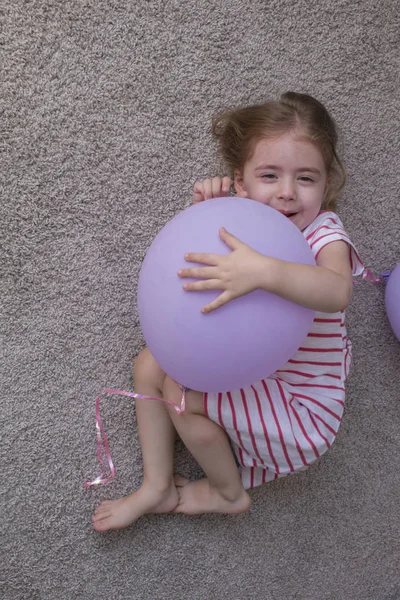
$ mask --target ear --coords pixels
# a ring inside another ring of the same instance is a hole
[[[328,176],[326,183],[324,191],[323,201],[325,201],[330,187],[331,182],[331,178],[329,177]]]
[[[237,169],[234,173],[234,185],[236,192],[237,195],[241,197],[246,198],[248,197],[247,191],[245,190],[243,178],[243,174],[238,170]]]

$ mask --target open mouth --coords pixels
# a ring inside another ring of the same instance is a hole
[[[290,218],[296,215],[298,213],[292,212],[282,212],[281,215],[282,213],[285,217]]]

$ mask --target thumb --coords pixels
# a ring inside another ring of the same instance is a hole
[[[242,243],[241,241],[230,233],[223,227],[221,227],[219,231],[220,238],[233,250],[237,249]]]
[[[204,186],[202,181],[197,181],[194,186],[193,189],[193,204],[198,203],[204,201]]]

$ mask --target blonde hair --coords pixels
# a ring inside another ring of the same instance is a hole
[[[212,132],[218,143],[218,150],[233,178],[235,171],[242,172],[245,164],[251,157],[255,149],[256,144],[262,139],[275,138],[290,131],[298,131],[303,138],[311,142],[318,148],[322,155],[329,179],[329,187],[322,205],[324,209],[334,210],[336,206],[336,200],[346,181],[346,175],[345,170],[336,150],[337,140],[337,132],[335,122],[322,104],[310,95],[291,92],[286,92],[281,96],[279,101],[272,101],[257,105],[225,111],[218,115],[213,121]]]

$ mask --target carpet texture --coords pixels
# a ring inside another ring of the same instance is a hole
[[[181,0],[3,0],[1,7],[1,124],[0,285],[1,299],[1,597],[5,600],[91,599],[142,600],[248,600],[391,600],[400,599],[399,470],[400,386],[400,344],[389,327],[384,308],[384,285],[357,285],[346,317],[354,348],[354,366],[349,380],[345,417],[335,446],[307,472],[252,491],[252,511],[240,516],[147,516],[127,530],[101,535],[91,529],[91,513],[102,499],[119,497],[141,484],[142,470],[133,400],[114,396],[103,399],[102,414],[117,470],[115,483],[85,490],[83,482],[98,475],[94,421],[95,397],[105,387],[133,390],[131,366],[143,343],[135,302],[140,264],[156,232],[189,202],[195,179],[219,173],[210,127],[211,118],[219,108],[263,101],[290,89],[313,94],[326,104],[337,121],[341,137],[340,150],[350,177],[338,211],[367,266],[376,274],[400,263],[399,158],[399,11],[394,1],[314,0],[237,0],[185,2]],[[200,470],[182,446],[177,446],[176,468],[188,476],[200,477]]]

